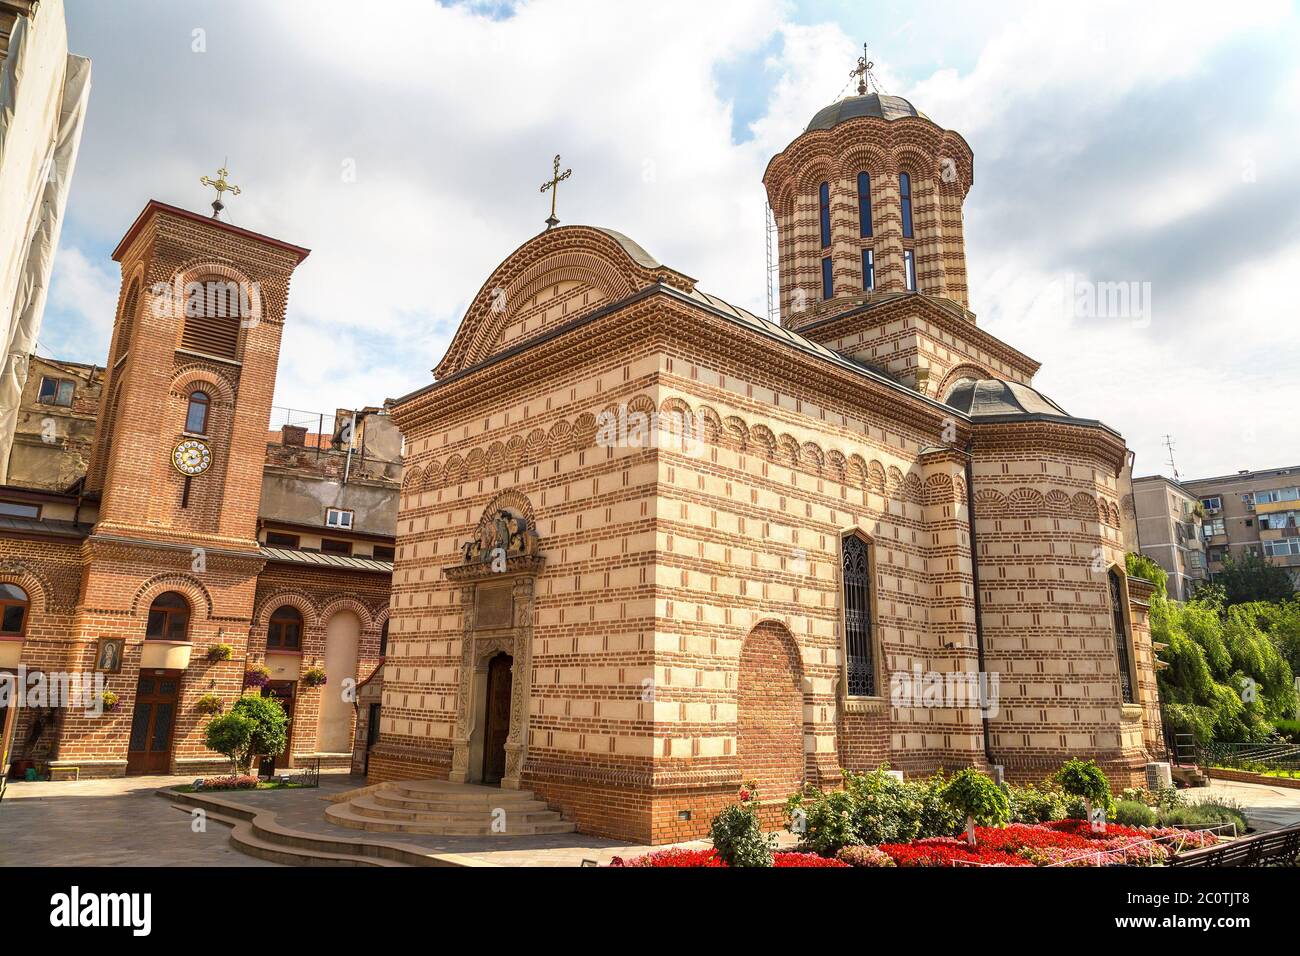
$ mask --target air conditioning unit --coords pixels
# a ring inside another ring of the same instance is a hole
[[[1153,792],[1173,786],[1171,764],[1168,762],[1150,762],[1145,765],[1146,777],[1146,789]]]

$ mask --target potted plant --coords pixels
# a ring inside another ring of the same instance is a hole
[[[265,664],[257,663],[247,667],[244,677],[244,686],[247,688],[261,688],[266,686],[270,681],[271,674],[269,669]]]
[[[208,693],[202,696],[195,703],[195,709],[198,713],[208,715],[216,714],[221,712],[223,708],[223,700],[215,694]]]
[[[305,686],[311,688],[323,686],[327,683],[327,675],[323,668],[317,666],[313,666],[302,673],[301,678]]]
[[[229,661],[233,655],[233,647],[227,644],[219,643],[210,647],[206,656],[209,662]]]
[[[110,690],[106,690],[101,693],[100,698],[102,704],[102,708],[105,713],[113,711],[117,706],[120,700],[119,695]]]

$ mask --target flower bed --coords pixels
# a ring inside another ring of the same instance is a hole
[[[640,867],[663,868],[692,867],[725,868],[725,864],[713,849],[699,849],[669,848],[626,860],[620,857],[614,857],[609,865],[613,867]],[[775,852],[773,856],[773,868],[843,868],[849,865],[837,859],[822,857],[811,853],[789,852]]]
[[[1064,820],[1041,824],[1013,824],[1003,828],[976,827],[977,847],[971,848],[964,841],[952,838],[933,838],[905,844],[884,844],[878,848],[888,854],[898,866],[953,866],[968,865],[1029,866],[1072,865],[1083,866],[1132,865],[1148,866],[1164,864],[1177,849],[1207,846],[1218,842],[1218,838],[1208,832],[1184,831],[1171,828],[1135,828],[1112,824],[1108,825],[1105,833],[1093,833],[1088,822],[1080,820]]]

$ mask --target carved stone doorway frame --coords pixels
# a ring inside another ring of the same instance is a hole
[[[540,557],[533,555],[511,558],[503,572],[494,573],[489,565],[478,563],[447,570],[448,576],[462,582],[461,597],[464,618],[455,733],[452,738],[453,754],[449,781],[460,783],[478,783],[482,781],[487,676],[490,659],[503,652],[512,656],[509,730],[505,746],[506,759],[501,788],[520,789],[527,748],[527,729],[530,692],[533,604],[536,576],[541,564]]]

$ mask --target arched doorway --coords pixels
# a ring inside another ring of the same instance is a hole
[[[351,612],[343,611],[331,617],[326,625],[324,663],[326,683],[321,692],[316,752],[331,754],[351,754],[353,747],[353,706],[344,696],[345,680],[356,677],[361,628],[359,619]]]
[[[512,673],[513,659],[509,654],[499,653],[488,661],[486,688],[484,699],[482,782],[489,785],[499,784],[504,776],[506,767],[506,746],[510,725],[510,709],[513,678]]]
[[[797,647],[788,629],[771,622],[758,625],[746,638],[741,649],[737,698],[737,758],[743,781],[756,781],[761,800],[784,800],[803,786],[805,778],[805,762],[803,740],[803,697],[801,685],[802,669]]]

